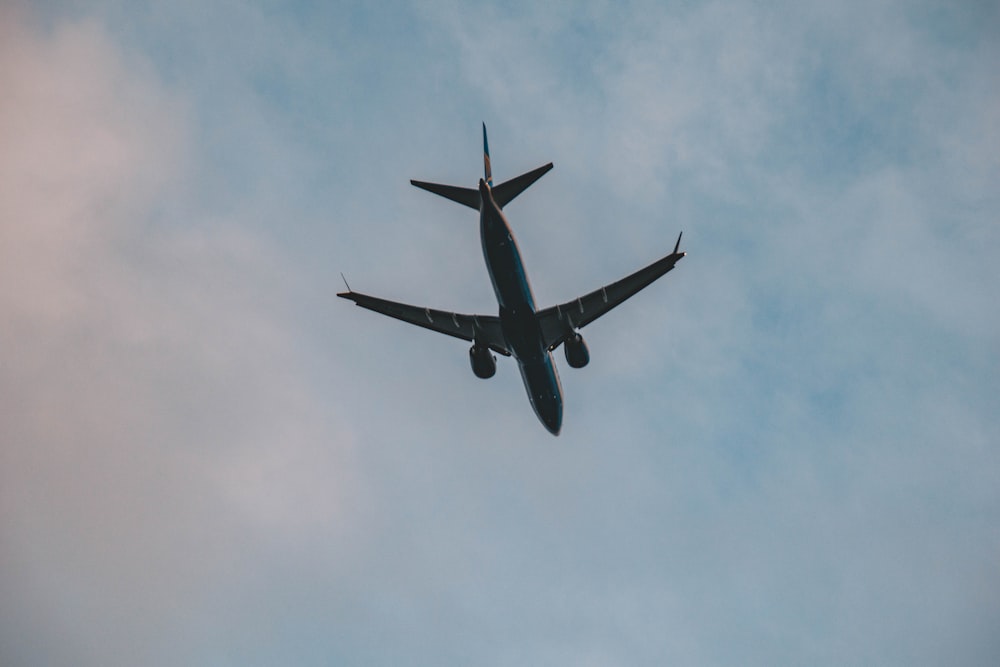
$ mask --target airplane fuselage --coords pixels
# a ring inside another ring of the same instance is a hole
[[[503,212],[493,199],[491,187],[481,178],[478,184],[481,198],[480,215],[481,242],[485,261],[499,306],[499,316],[504,336],[516,361],[531,404],[536,414],[549,431],[556,435],[560,431],[562,419],[562,390],[551,352],[546,348],[537,316],[534,299],[517,245]]]

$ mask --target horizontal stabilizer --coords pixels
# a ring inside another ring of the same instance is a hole
[[[494,200],[501,209],[536,181],[543,175],[553,168],[553,164],[549,163],[538,168],[509,180],[492,188],[492,192]]]
[[[411,180],[411,184],[415,186],[469,207],[479,211],[481,202],[479,190],[477,189]]]

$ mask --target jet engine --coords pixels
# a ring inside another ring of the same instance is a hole
[[[574,368],[581,368],[587,365],[589,361],[589,352],[586,344],[582,336],[577,332],[571,337],[564,342],[564,350],[567,363]]]
[[[473,371],[476,376],[483,379],[491,378],[496,373],[496,366],[495,357],[488,347],[475,344],[469,349],[470,361]]]

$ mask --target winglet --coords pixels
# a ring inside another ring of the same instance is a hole
[[[485,122],[482,123],[483,132],[484,167],[484,179],[491,188],[493,187],[493,181],[491,171],[491,166]]]
[[[680,232],[674,249],[673,254],[679,254],[686,255],[686,253],[679,253],[679,247],[681,240],[681,239],[683,232]]]
[[[350,287],[343,273],[341,271],[341,277],[345,285],[347,291],[338,293],[336,295],[342,298],[353,299],[355,294]]]

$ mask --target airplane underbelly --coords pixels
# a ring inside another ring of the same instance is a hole
[[[548,354],[544,346],[541,330],[535,313],[527,306],[511,308],[500,306],[500,320],[501,328],[509,349],[520,362],[531,364],[541,363]]]
[[[501,221],[492,220],[484,224],[482,236],[484,257],[491,279],[496,297],[501,308],[514,309],[528,308],[533,312],[535,308],[534,301],[516,242],[510,233],[508,225]]]

